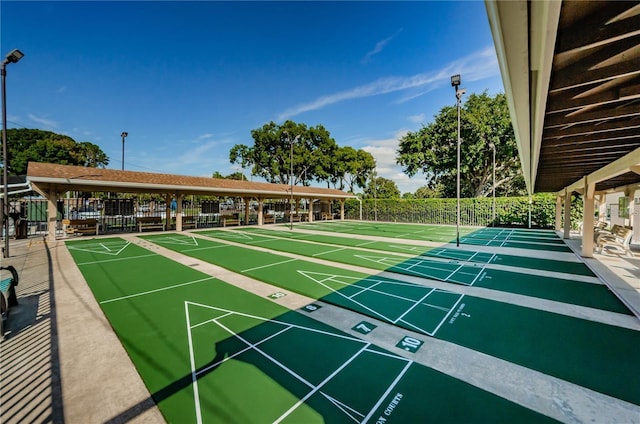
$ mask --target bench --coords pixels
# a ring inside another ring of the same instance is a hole
[[[165,229],[165,225],[162,219],[162,217],[158,216],[151,217],[141,217],[137,218],[137,222],[139,230],[139,232],[143,232],[143,230],[148,229],[156,229],[164,231]]]
[[[321,214],[321,219],[324,220],[333,220],[333,214],[331,213],[325,212]]]
[[[99,235],[99,227],[97,219],[73,219],[63,221],[63,224],[67,224],[66,230],[66,234],[71,235],[82,235],[86,234]]]
[[[198,226],[197,217],[193,216],[183,216],[182,219],[182,230],[187,229],[192,228],[190,229],[198,228]]]
[[[286,220],[288,222],[301,222],[302,218],[302,216],[296,213],[292,215],[287,215]]]
[[[18,284],[18,273],[12,265],[7,267],[0,267],[0,271],[2,269],[10,271],[11,277],[0,279],[0,286],[0,338],[4,336],[4,330],[9,314],[9,309],[14,306],[17,306],[18,304],[15,288]]]
[[[268,223],[274,224],[276,223],[276,219],[275,215],[268,214],[263,217],[263,224],[270,224]]]
[[[235,215],[225,216],[221,217],[223,227],[234,225],[240,226],[241,222],[241,221],[238,214],[233,214]]]
[[[618,225],[614,225],[610,232],[604,231],[599,232],[596,242],[597,246],[597,250],[600,254],[605,246],[611,246],[622,249],[625,254],[632,256],[629,244],[633,234],[632,228]]]

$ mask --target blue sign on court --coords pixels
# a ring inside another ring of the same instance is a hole
[[[414,353],[423,345],[424,341],[420,340],[414,338],[409,336],[405,336],[396,346],[412,353]]]
[[[310,304],[305,306],[302,308],[304,311],[311,313],[323,307],[320,305],[314,304]]]
[[[377,326],[373,324],[369,323],[365,321],[363,321],[358,324],[351,329],[362,334],[367,334],[374,330]]]

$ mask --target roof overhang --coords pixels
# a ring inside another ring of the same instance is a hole
[[[637,2],[615,1],[516,1],[485,1],[508,102],[528,192],[564,192],[580,186],[586,181],[596,184],[595,190],[601,192],[632,187],[640,183],[636,150],[640,147],[640,33],[640,6]]]
[[[272,198],[272,199],[292,197],[291,187],[287,185],[188,176],[92,168],[31,162],[28,166],[27,177],[33,188],[43,196],[48,196],[50,191],[61,193],[69,191],[138,193],[160,194],[205,195],[235,197]],[[334,200],[356,198],[355,195],[338,190],[310,187],[293,186],[293,197],[304,198]]]

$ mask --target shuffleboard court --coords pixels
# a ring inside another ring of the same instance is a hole
[[[568,278],[558,278],[505,271],[475,264],[468,265],[457,261],[441,261],[431,260],[424,256],[409,258],[393,254],[379,255],[346,247],[338,248],[324,244],[305,241],[278,238],[241,230],[225,231],[210,230],[198,233],[206,236],[251,245],[266,247],[279,251],[304,255],[327,260],[370,268],[382,271],[388,271],[462,285],[483,287],[506,292],[514,293],[627,314],[632,314],[627,307],[602,284],[589,283],[572,280]]]
[[[363,340],[316,321],[302,312],[295,312],[120,239],[113,238],[97,241],[74,241],[66,245],[167,421],[185,423],[333,423],[474,422],[502,421],[534,423],[555,421],[536,412],[383,349]],[[130,271],[151,266],[150,273]]]
[[[475,229],[463,226],[460,230],[460,243],[472,245],[556,251],[561,252],[571,252],[570,248],[550,230],[499,229],[490,228]],[[449,226],[438,226],[422,224],[362,223],[350,221],[346,223],[336,224],[332,223],[302,224],[301,228],[373,236],[382,236],[402,239],[421,240],[446,243],[456,241],[455,227]]]
[[[306,223],[300,224],[300,228],[305,228],[336,233],[355,234],[369,236],[383,236],[389,238],[429,241],[435,242],[448,243],[455,240],[456,236],[456,226],[443,226],[420,224],[388,223],[378,222],[373,223],[369,222],[363,222],[347,221],[349,222],[315,223]],[[469,227],[460,227],[460,235],[470,234],[477,230]]]
[[[430,257],[480,263],[492,263],[506,266],[566,273],[575,275],[594,276],[593,272],[581,261],[572,261],[537,258],[529,256],[521,256],[510,254],[481,252],[477,251],[442,247],[430,247],[375,240],[365,240],[329,235],[322,235],[289,230],[278,226],[267,228],[244,228],[238,231],[266,235],[275,236],[288,239],[305,240],[322,243],[364,248],[394,253],[406,253]]]
[[[382,320],[467,347],[583,386],[635,404],[640,406],[640,385],[624,385],[619,383],[640,372],[640,364],[629,352],[629,347],[640,344],[640,331],[600,323],[525,307],[463,295],[449,309],[441,304],[431,304],[420,290],[429,290],[429,286],[421,286],[290,258],[285,256],[228,245],[220,242],[182,235],[150,235],[143,238],[177,251],[274,285]],[[444,318],[433,331],[434,316],[439,309]]]

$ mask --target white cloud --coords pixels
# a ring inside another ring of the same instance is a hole
[[[56,121],[41,117],[31,114],[29,114],[28,117],[30,120],[39,125],[41,125],[48,128],[54,128],[58,126],[58,124]]]
[[[390,41],[394,39],[402,30],[402,28],[395,32],[396,33],[389,37],[376,43],[376,45],[373,50],[372,50],[365,55],[361,61],[364,64],[370,62],[371,58],[382,51]]]
[[[411,178],[402,172],[402,167],[396,163],[396,154],[399,144],[399,139],[406,134],[407,130],[402,129],[397,131],[394,137],[385,139],[369,140],[362,149],[370,153],[376,159],[376,169],[378,176],[386,178],[395,182],[401,193],[410,192],[414,192],[420,187],[425,185],[425,180],[421,173]]]
[[[440,86],[444,83],[449,84],[450,76],[456,73],[464,74],[464,81],[475,81],[499,74],[494,48],[491,46],[451,63],[436,71],[404,77],[393,77],[381,78],[371,83],[319,97],[307,103],[295,106],[284,111],[278,116],[278,120],[285,120],[305,112],[321,109],[330,105],[343,101],[403,91],[411,91],[397,102],[401,103],[422,95]]]
[[[420,123],[424,122],[425,118],[425,114],[423,113],[416,115],[412,115],[407,118],[410,122],[416,123]]]

